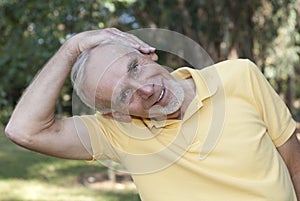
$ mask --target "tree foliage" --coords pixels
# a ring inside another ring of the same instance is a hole
[[[199,1],[187,0],[159,0],[155,1],[147,0],[74,0],[46,1],[28,0],[0,0],[0,76],[1,80],[0,89],[0,122],[6,123],[14,106],[25,88],[45,63],[66,39],[74,34],[85,30],[109,27],[116,27],[125,31],[138,28],[151,27],[166,28],[186,35],[202,45],[216,62],[229,58],[245,57],[251,59],[258,63],[262,70],[280,92],[287,97],[288,104],[295,112],[298,107],[290,103],[300,98],[299,79],[299,51],[300,38],[299,34],[300,26],[299,20],[300,12],[300,0],[243,0],[226,1],[204,0]],[[63,89],[61,98],[56,109],[61,113],[70,113],[70,99],[67,95],[73,88],[68,80]]]

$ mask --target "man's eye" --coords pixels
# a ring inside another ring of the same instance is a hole
[[[139,64],[136,64],[132,65],[132,66],[130,70],[130,73],[134,75],[138,73],[139,71],[140,65]]]
[[[131,68],[131,72],[135,73],[138,72],[138,68],[139,66],[140,65],[136,64]]]
[[[130,64],[129,71],[129,73],[133,73],[134,74],[138,73],[138,72],[140,68],[140,66],[136,60],[134,61]]]
[[[131,90],[129,89],[126,90],[121,93],[121,94],[120,98],[122,102],[125,102],[127,100],[129,100],[127,99],[131,96],[130,95]]]

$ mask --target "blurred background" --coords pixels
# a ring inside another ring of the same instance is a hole
[[[209,54],[215,63],[226,59],[243,58],[248,58],[255,62],[273,86],[285,101],[296,120],[300,121],[300,0],[226,0],[222,1],[210,0],[74,0],[0,0],[0,153],[0,200],[79,200],[85,201],[104,200],[139,200],[133,184],[128,176],[109,171],[99,163],[61,160],[31,152],[18,147],[7,140],[3,131],[14,107],[26,87],[31,82],[35,75],[64,42],[68,38],[75,34],[86,30],[110,27],[116,27],[124,31],[142,28],[164,28],[184,34],[199,43]],[[68,116],[72,114],[71,102],[72,88],[69,78],[64,86],[56,106],[58,116]],[[176,66],[185,65],[185,62],[158,51],[160,62],[170,66]]]

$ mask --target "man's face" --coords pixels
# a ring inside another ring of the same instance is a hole
[[[152,117],[160,117],[171,114],[179,111],[184,99],[184,93],[180,84],[171,76],[169,72],[151,59],[148,55],[144,55],[130,48],[112,44],[97,47],[93,49],[87,64],[86,73],[87,71],[86,87],[90,97],[94,97],[95,101],[95,107],[100,106],[104,106],[125,114],[147,118]]]

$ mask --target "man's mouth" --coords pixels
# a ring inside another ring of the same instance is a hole
[[[165,92],[165,88],[162,88],[162,89],[157,101],[152,105],[154,105],[158,103],[163,99]]]

